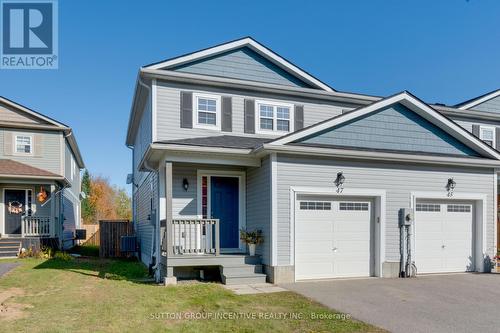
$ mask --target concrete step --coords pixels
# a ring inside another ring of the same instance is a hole
[[[227,276],[242,274],[262,273],[263,271],[262,265],[259,264],[257,265],[243,264],[245,265],[236,265],[232,266],[223,265],[221,269],[221,273]]]
[[[221,275],[222,281],[223,284],[228,285],[251,284],[266,283],[266,275],[264,274],[252,273],[254,274],[243,274],[227,276],[223,274]]]
[[[6,245],[0,244],[0,251],[18,251],[19,249],[19,244],[15,245]]]

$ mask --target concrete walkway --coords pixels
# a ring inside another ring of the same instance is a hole
[[[286,289],[277,286],[269,283],[261,283],[259,284],[255,284],[233,285],[224,285],[224,289],[225,288],[232,291],[238,295],[250,294],[269,293],[279,292],[286,291]]]
[[[8,272],[19,265],[21,264],[17,263],[0,263],[0,277]]]
[[[288,289],[300,293],[340,312],[347,313],[360,320],[388,330],[392,332],[483,332],[499,332],[498,323],[498,315],[500,307],[500,274],[470,274],[459,274],[423,276],[412,279],[382,279],[378,278],[349,280],[334,280],[310,282],[300,282],[282,286]]]

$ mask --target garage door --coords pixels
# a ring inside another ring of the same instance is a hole
[[[470,271],[474,270],[473,259],[473,226],[474,206],[472,202],[444,202],[420,201],[416,203],[415,216],[415,237],[416,265],[419,273],[458,272]]]
[[[303,198],[297,202],[295,220],[296,226],[295,237],[296,241],[295,260],[296,280],[341,277],[358,277],[371,276],[371,231],[372,202],[368,200],[348,200],[336,201],[317,197],[315,198]]]

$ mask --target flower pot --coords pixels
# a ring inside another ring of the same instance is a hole
[[[252,256],[256,255],[255,254],[256,248],[256,244],[248,244],[249,251],[249,255]]]

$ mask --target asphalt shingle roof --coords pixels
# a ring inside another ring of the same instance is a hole
[[[273,140],[274,139],[265,138],[245,137],[239,136],[224,135],[220,136],[216,136],[195,138],[181,139],[169,140],[156,142],[159,143],[171,144],[188,145],[194,146],[213,147],[229,148],[244,149],[252,149],[256,148],[265,143]]]
[[[9,175],[32,176],[55,177],[60,177],[60,176],[51,172],[45,170],[30,166],[26,164],[15,161],[8,159],[0,159],[0,175]]]

